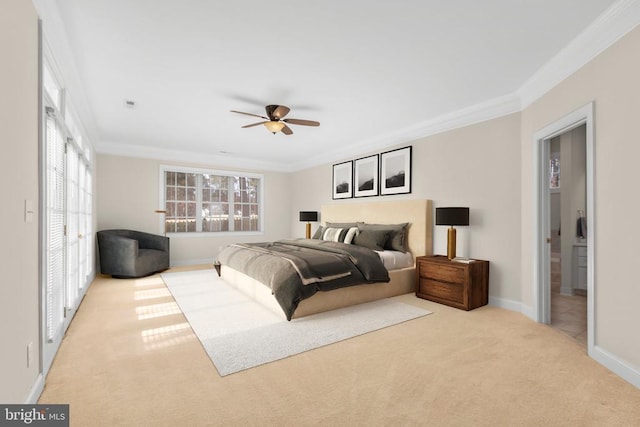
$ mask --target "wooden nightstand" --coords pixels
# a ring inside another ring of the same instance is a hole
[[[468,264],[452,261],[445,256],[424,256],[416,258],[416,296],[422,298],[468,311],[487,304],[488,299],[489,261],[476,260]]]

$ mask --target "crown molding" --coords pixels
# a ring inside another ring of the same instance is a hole
[[[227,155],[216,155],[117,142],[103,141],[94,145],[96,153],[150,159],[200,164],[214,164],[230,167],[263,171],[294,172],[332,162],[345,158],[359,156],[367,152],[381,150],[458,128],[504,116],[519,111],[520,100],[514,95],[507,95],[437,117],[403,129],[358,142],[341,149],[328,152],[322,155],[314,156],[311,160],[299,162],[294,164],[264,161]]]
[[[520,99],[515,93],[493,99],[442,115],[403,129],[358,142],[342,149],[332,151],[320,156],[314,156],[313,160],[297,163],[294,167],[295,171],[356,156],[360,156],[368,152],[380,150],[403,144],[408,144],[414,141],[451,130],[497,118],[520,111]]]
[[[289,165],[282,163],[265,161],[248,158],[236,157],[232,155],[214,155],[207,153],[178,150],[132,144],[120,142],[107,142],[103,141],[94,146],[96,153],[129,157],[195,164],[218,165],[222,167],[231,167],[246,170],[283,172],[292,172],[293,170]]]
[[[640,0],[619,0],[603,13],[599,17],[542,67],[518,89],[517,93],[521,100],[521,109],[526,108],[562,81],[577,71],[637,26],[640,22]]]

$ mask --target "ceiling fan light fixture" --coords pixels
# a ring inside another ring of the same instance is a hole
[[[280,131],[284,128],[285,124],[279,121],[269,121],[264,123],[265,126],[268,130],[274,134]]]

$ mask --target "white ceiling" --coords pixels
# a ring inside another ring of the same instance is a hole
[[[309,2],[290,0],[257,1],[167,0],[34,0],[43,19],[44,34],[51,46],[61,46],[64,38],[70,54],[56,61],[75,71],[72,98],[77,100],[79,114],[98,152],[138,152],[153,157],[188,156],[195,160],[225,158],[227,164],[268,169],[294,170],[320,163],[335,161],[409,140],[425,125],[477,105],[513,97],[536,73],[615,2],[611,0],[450,0],[406,0],[402,1],[332,0]],[[233,109],[264,115],[265,104],[283,104],[292,108],[288,117],[321,121],[320,128],[291,125],[294,135],[270,134],[262,125],[242,130],[240,126],[261,120],[229,112]],[[125,108],[125,99],[137,102],[135,109]]]

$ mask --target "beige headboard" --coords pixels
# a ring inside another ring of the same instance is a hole
[[[320,219],[323,224],[330,222],[352,222],[361,221],[373,224],[394,224],[408,222],[410,225],[408,229],[408,249],[415,256],[432,255],[432,204],[430,200],[422,199],[412,200],[384,201],[361,203],[336,203],[322,206]]]

